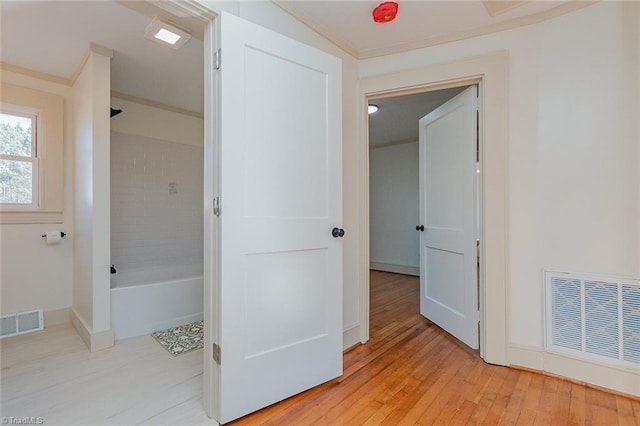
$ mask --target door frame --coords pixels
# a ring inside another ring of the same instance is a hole
[[[214,72],[214,53],[219,48],[219,28],[218,17],[221,12],[208,7],[195,0],[165,0],[172,7],[188,16],[201,22],[204,26],[203,48],[204,62],[204,136],[203,144],[204,170],[203,205],[204,212],[203,237],[203,313],[205,330],[204,335],[203,362],[203,408],[208,417],[214,419],[219,418],[219,409],[216,398],[213,398],[213,393],[219,390],[214,388],[219,382],[219,368],[214,368],[211,362],[205,362],[213,359],[213,343],[218,340],[219,328],[214,326],[212,332],[207,332],[218,315],[219,308],[214,301],[219,300],[220,284],[219,267],[220,253],[219,222],[214,214],[214,196],[219,193],[219,165],[220,137],[217,110],[217,104],[220,82],[218,74]]]
[[[370,215],[369,192],[370,184],[368,115],[366,106],[370,100],[393,96],[405,95],[473,84],[479,84],[480,101],[479,132],[481,180],[480,185],[480,237],[481,241],[479,298],[480,304],[480,356],[487,362],[500,365],[509,365],[508,343],[509,339],[509,262],[508,241],[509,235],[508,186],[508,52],[503,51],[495,53],[360,79],[358,101],[360,120],[359,160],[360,180],[358,200],[360,205],[359,224],[359,292],[361,343],[369,341],[369,324],[370,288],[369,275],[370,251]]]

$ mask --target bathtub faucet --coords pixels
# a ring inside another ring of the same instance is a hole
[[[112,274],[116,274],[116,270],[113,263],[112,265],[111,263],[110,272]]]

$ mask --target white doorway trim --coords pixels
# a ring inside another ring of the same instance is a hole
[[[509,269],[508,246],[509,226],[508,203],[508,52],[498,52],[490,54],[388,74],[361,79],[359,87],[360,135],[359,155],[361,172],[359,190],[360,217],[359,242],[359,287],[361,342],[366,343],[369,338],[369,217],[369,144],[367,104],[371,99],[422,92],[478,83],[480,88],[480,166],[482,171],[480,193],[482,198],[480,215],[481,263],[480,288],[480,335],[481,357],[491,364],[508,365],[509,317]]]

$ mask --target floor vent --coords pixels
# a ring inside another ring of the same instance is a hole
[[[562,272],[545,271],[545,344],[547,349],[574,355],[582,358],[626,365],[637,368],[640,363],[640,279],[609,276],[599,276]]]
[[[42,330],[43,328],[43,312],[42,309],[4,316],[0,317],[0,327],[1,331],[0,336],[1,338]]]

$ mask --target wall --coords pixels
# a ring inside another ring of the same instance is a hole
[[[72,319],[81,336],[91,351],[113,346],[113,335],[110,322],[110,234],[109,217],[110,211],[109,150],[110,121],[108,114],[110,99],[110,57],[90,51],[73,88],[75,143],[74,159],[75,169],[74,277],[72,305]]]
[[[0,224],[0,294],[2,315],[42,308],[45,312],[45,325],[49,326],[68,320],[67,308],[71,307],[71,296],[73,264],[73,239],[69,238],[63,239],[60,245],[47,246],[41,238],[42,234],[49,230],[59,230],[70,234],[73,230],[73,164],[69,154],[73,148],[72,91],[69,86],[58,84],[2,69],[1,77],[2,83],[8,83],[63,96],[64,109],[63,148],[64,153],[63,180],[63,218],[61,224]]]
[[[111,261],[119,271],[135,268],[192,264],[202,264],[203,250],[203,212],[202,207],[203,185],[203,119],[122,100],[112,97],[112,105],[124,111],[112,119],[111,148]]]
[[[639,53],[640,4],[632,2],[602,2],[539,24],[476,38],[359,62],[359,76],[364,77],[378,75],[504,50],[510,54],[509,107],[509,262],[508,266],[510,298],[511,362],[536,368],[544,368],[542,352],[543,339],[542,272],[544,268],[573,271],[638,276],[640,272],[639,174],[638,167],[640,130],[638,124],[640,116]],[[615,387],[615,375],[609,373],[610,379],[602,376],[598,379],[603,386]],[[584,368],[580,379],[594,381]]]
[[[152,106],[133,101],[120,98],[116,95],[112,95],[111,107],[124,111],[111,120],[111,131],[165,141],[202,147],[204,138],[204,127],[202,114],[184,111],[182,113],[170,110],[167,106],[160,105]]]
[[[382,270],[419,275],[419,234],[414,227],[419,224],[419,180],[418,141],[412,143],[372,148],[370,153],[370,257],[372,268]]]
[[[358,152],[357,98],[357,60],[271,2],[267,1],[245,2],[197,0],[213,10],[223,10],[319,49],[342,59],[343,115],[343,205],[344,209],[343,224],[346,234],[343,239],[344,261],[343,319],[345,334],[344,346],[348,347],[360,341],[360,329],[359,276],[358,267],[360,262],[358,225],[359,219],[359,210],[358,187],[360,168]]]

